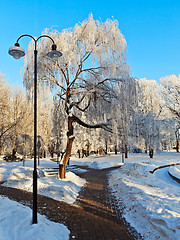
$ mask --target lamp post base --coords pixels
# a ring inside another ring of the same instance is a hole
[[[37,224],[37,170],[34,170],[33,173],[33,224]]]

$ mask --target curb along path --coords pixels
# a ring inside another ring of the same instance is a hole
[[[81,177],[85,178],[87,182],[80,192],[75,204],[71,205],[63,202],[57,201],[47,197],[38,194],[38,212],[41,214],[46,215],[49,220],[56,222],[62,223],[67,226],[71,233],[70,239],[87,240],[127,240],[140,239],[140,236],[132,229],[121,219],[117,217],[117,212],[112,210],[116,208],[114,201],[110,199],[110,195],[108,193],[108,178],[107,173],[116,168],[112,168],[108,169],[101,170],[93,169],[85,169],[88,171],[75,171],[75,173]],[[10,188],[0,185],[0,194],[8,197],[13,200],[17,201],[27,206],[32,207],[32,194],[18,189]]]

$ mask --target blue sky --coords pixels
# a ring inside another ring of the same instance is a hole
[[[108,18],[112,18],[117,19],[119,23],[119,27],[127,42],[127,60],[132,70],[132,76],[139,78],[145,77],[148,79],[154,79],[158,81],[160,77],[173,74],[179,75],[180,71],[180,0],[151,0],[113,0],[115,1],[97,0],[85,1],[79,0],[74,1],[67,0],[63,1],[57,0],[15,0],[7,0],[9,1],[0,0],[0,28],[1,32],[0,43],[0,72],[4,73],[10,84],[17,85],[22,85],[22,77],[20,73],[23,66],[23,59],[17,61],[7,54],[10,46],[14,45],[18,37],[23,34],[30,34],[38,37],[45,28],[53,27],[59,31],[74,26],[77,22],[81,22],[88,17],[91,12],[95,19],[100,19],[104,21]],[[30,39],[21,39],[21,46],[26,49]]]

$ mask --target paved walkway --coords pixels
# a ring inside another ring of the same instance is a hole
[[[77,200],[74,205],[67,204],[63,202],[57,201],[47,197],[38,194],[38,212],[45,215],[52,221],[62,223],[66,225],[71,232],[70,239],[87,240],[126,240],[141,239],[137,232],[128,225],[121,217],[121,213],[115,202],[108,193],[108,181],[107,174],[115,168],[112,168],[103,170],[88,169],[86,172],[76,171],[76,173],[87,180],[87,184],[82,189]],[[27,206],[32,207],[32,193],[30,193],[17,189],[10,188],[0,185],[0,194],[8,197],[13,200],[20,202]]]

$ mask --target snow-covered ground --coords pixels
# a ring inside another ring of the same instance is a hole
[[[85,184],[86,180],[80,178],[75,174],[71,172],[67,172],[66,179],[61,180],[56,177],[58,176],[51,176],[47,175],[47,173],[44,168],[58,168],[57,163],[49,160],[40,160],[40,164],[37,170],[38,172],[38,193],[45,196],[58,200],[67,202],[68,203],[73,203],[76,199],[81,188]],[[23,162],[1,162],[0,173],[0,181],[7,181],[2,185],[6,186],[20,189],[32,192],[33,180],[32,175],[33,177],[33,160],[29,159],[25,161],[25,167],[23,167]]]
[[[148,171],[152,171],[155,168],[161,166],[180,162],[180,153],[172,152],[162,152],[155,155],[153,159],[150,159],[148,155],[144,154],[130,154],[128,159],[125,159],[125,164],[122,164],[121,155],[113,155],[105,157],[91,157],[84,161],[76,159],[75,164],[84,165],[94,168],[100,169],[120,165],[124,165],[117,170],[114,170],[110,175],[109,180],[109,184],[112,193],[124,206],[124,216],[129,223],[147,240],[164,239],[180,240],[180,184],[170,178],[168,171],[179,179],[180,177],[180,166],[176,166],[169,168],[165,168],[155,171],[153,175]]]
[[[146,239],[150,240],[161,239],[167,239],[180,240],[180,184],[170,178],[168,174],[169,167],[158,170],[153,174],[148,172],[159,166],[165,165],[167,164],[180,162],[180,154],[167,152],[155,155],[155,156],[152,160],[144,154],[132,154],[123,166],[119,169],[112,172],[110,176],[109,183],[112,193],[117,199],[121,199],[125,208],[124,211],[124,216],[129,223]]]
[[[5,197],[0,196],[0,238],[2,240],[28,240],[32,239],[37,240],[68,240],[70,232],[63,224],[61,224],[49,221],[45,216],[38,214],[38,224],[32,224],[31,221],[32,210],[31,209],[20,204]]]
[[[175,177],[179,179],[180,179],[180,165],[176,165],[178,166],[173,166],[169,168],[169,173]]]
[[[180,198],[180,184],[171,179],[168,173],[169,168],[165,168],[158,170],[153,174],[149,173],[155,168],[167,164],[180,162],[180,154],[173,152],[164,152],[166,153],[155,154],[154,158],[150,159],[146,154],[130,154],[128,159],[125,159],[125,164],[122,164],[121,155],[96,156],[94,155],[87,158],[79,159],[72,156],[70,163],[72,165],[86,166],[99,169],[122,165],[120,169],[112,171],[109,177],[109,184],[112,194],[124,204],[124,216],[129,223],[146,239],[150,240],[159,239],[171,239],[176,240],[180,239],[180,208],[179,204]],[[57,163],[52,162],[48,160],[41,160],[38,172],[39,176],[38,181],[38,189],[39,193],[56,199],[65,201],[70,203],[74,202],[81,188],[85,184],[85,180],[80,178],[75,174],[69,171],[65,180],[60,180],[55,176],[46,176],[43,168],[53,168],[58,167]],[[4,162],[0,162],[0,181],[6,181],[5,185],[32,191],[32,180],[33,160],[27,160],[23,168],[22,162],[8,163]],[[3,214],[5,207],[1,210],[0,221],[6,218]],[[179,165],[170,170],[179,173]],[[32,226],[29,222],[28,229],[33,231],[36,226]],[[32,220],[30,216],[28,219],[24,218],[24,224]],[[22,210],[26,209],[22,205],[15,203]],[[42,220],[42,229],[46,225],[45,220]],[[0,203],[7,200],[0,197]],[[87,171],[78,168],[75,171]],[[48,236],[42,239],[54,239]],[[21,227],[18,231],[17,235],[21,233]],[[7,216],[10,218],[12,209]],[[68,234],[67,229],[65,229],[64,234]],[[16,238],[7,238],[11,240]],[[73,167],[69,167],[70,171]],[[23,224],[22,218],[20,222]],[[3,221],[9,221],[7,219]],[[62,239],[57,237],[56,239]]]
[[[108,168],[116,166],[118,166],[122,165],[121,157],[122,156],[113,154],[110,154],[106,155],[90,155],[89,157],[79,158],[72,157],[72,160],[70,162],[71,164],[76,165],[82,166],[86,166],[90,168],[101,169]]]
[[[31,209],[20,204],[10,200],[4,197],[0,197],[0,239],[7,240],[23,239],[24,240],[34,239],[35,240],[64,240],[69,239],[69,230],[62,224],[55,223],[47,220],[45,216],[38,214],[38,224],[32,224],[32,211]],[[85,184],[85,180],[80,178],[75,174],[71,172],[67,172],[67,178],[63,180],[57,179],[57,176],[46,176],[43,168],[57,168],[58,164],[49,160],[40,160],[40,165],[38,171],[38,193],[52,198],[70,203],[73,203],[76,199],[81,187]],[[25,163],[25,167],[23,167],[23,162],[8,162],[0,161],[0,181],[6,181],[3,185],[21,189],[32,192],[33,177],[33,160],[28,159]]]

